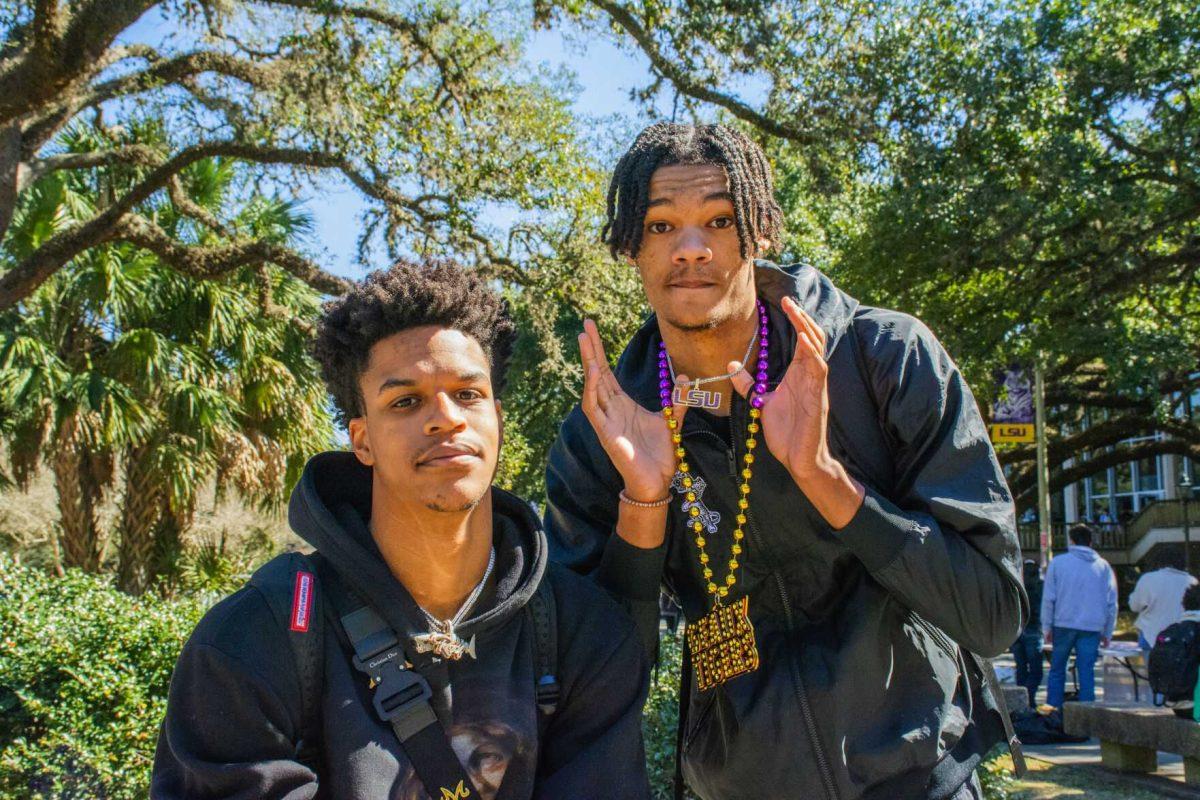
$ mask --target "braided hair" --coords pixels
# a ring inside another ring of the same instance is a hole
[[[690,125],[661,122],[645,128],[618,162],[612,176],[607,195],[606,223],[601,236],[615,259],[622,253],[636,259],[643,237],[644,221],[649,202],[649,183],[654,172],[660,167],[678,165],[712,165],[722,167],[728,177],[742,259],[751,258],[760,239],[774,244],[779,241],[782,213],[774,195],[770,166],[761,147],[739,131],[719,124]]]

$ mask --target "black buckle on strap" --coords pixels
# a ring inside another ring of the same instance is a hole
[[[407,732],[400,737],[404,740],[437,719],[429,702],[433,692],[424,677],[405,666],[403,651],[398,645],[368,659],[365,663],[356,655],[353,659],[354,666],[369,676],[373,687],[372,698],[374,707],[380,719],[393,725],[398,730]]]

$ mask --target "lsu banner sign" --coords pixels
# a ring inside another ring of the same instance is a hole
[[[1000,388],[997,398],[992,407],[992,423],[989,427],[990,436],[993,443],[1035,442],[1034,405],[1033,391],[1028,373],[1019,366],[1012,366],[996,375]]]

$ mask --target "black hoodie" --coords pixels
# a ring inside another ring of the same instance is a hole
[[[632,620],[592,583],[546,561],[546,539],[530,506],[511,494],[493,488],[495,569],[471,616],[458,630],[465,639],[476,637],[477,659],[431,663],[428,657],[414,664],[433,686],[433,707],[482,800],[649,797],[639,717],[647,688],[647,665]],[[351,666],[351,648],[335,624],[325,626],[319,775],[295,758],[302,725],[300,683],[287,632],[272,613],[259,585],[248,585],[208,612],[183,649],[172,680],[167,711],[156,753],[151,794],[153,798],[334,798],[420,800],[427,798],[392,729],[375,716],[365,677]],[[294,530],[318,550],[345,583],[371,602],[392,627],[407,637],[427,631],[419,607],[388,569],[366,527],[371,501],[372,474],[351,453],[331,452],[312,458],[292,496],[288,518]],[[532,623],[522,610],[542,579],[550,581],[557,610],[559,706],[538,741]]]

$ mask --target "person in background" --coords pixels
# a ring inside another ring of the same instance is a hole
[[[1160,632],[1167,634],[1164,638],[1184,634],[1177,639],[1183,646],[1183,651],[1174,651],[1183,658],[1174,659],[1168,658],[1166,662],[1184,673],[1179,677],[1192,686],[1191,696],[1186,699],[1163,698],[1163,705],[1172,709],[1176,716],[1186,719],[1195,719],[1196,694],[1198,683],[1197,665],[1200,661],[1200,637],[1197,633],[1200,626],[1200,586],[1194,582],[1184,592],[1181,599],[1181,612],[1179,618]],[[1157,677],[1157,664],[1156,671],[1151,673],[1152,680]],[[1190,632],[1179,628],[1191,628]]]
[[[1079,524],[1070,528],[1068,553],[1052,559],[1046,574],[1041,605],[1041,622],[1045,641],[1053,645],[1050,671],[1047,681],[1047,704],[1057,708],[1063,707],[1066,669],[1071,653],[1075,652],[1080,701],[1090,702],[1095,700],[1094,669],[1101,648],[1109,644],[1115,624],[1117,612],[1117,587],[1115,574],[1111,566],[1091,548],[1092,530],[1087,525]]]
[[[1154,559],[1155,569],[1140,576],[1136,585],[1128,600],[1129,608],[1138,615],[1135,624],[1139,632],[1139,644],[1147,659],[1150,651],[1159,633],[1170,625],[1179,620],[1184,611],[1182,602],[1185,591],[1190,587],[1197,584],[1197,579],[1183,570],[1181,554],[1168,550],[1163,552]]]
[[[1043,676],[1042,637],[1040,619],[1040,609],[1043,590],[1043,584],[1037,564],[1034,560],[1025,560],[1023,566],[1023,582],[1029,598],[1031,613],[1026,625],[1021,634],[1010,649],[1016,664],[1016,684],[1027,689],[1030,707],[1036,707],[1036,694]]]

